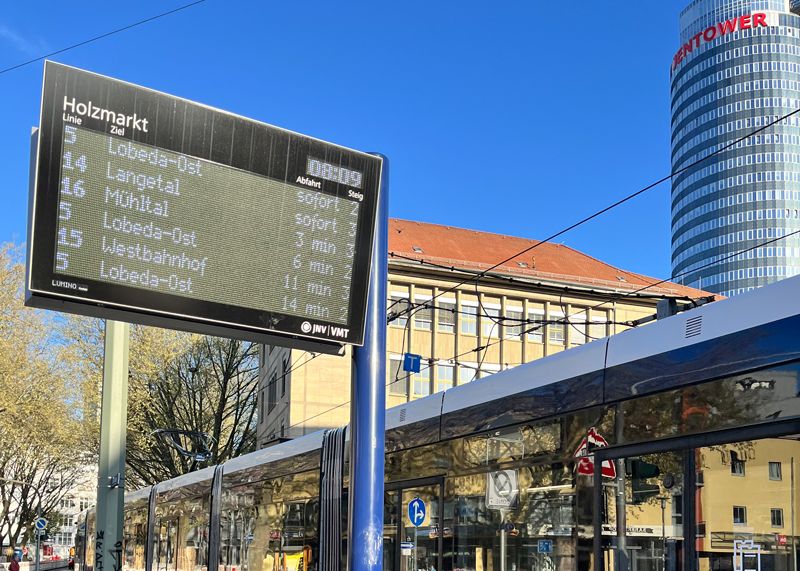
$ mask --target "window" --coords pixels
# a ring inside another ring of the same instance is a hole
[[[465,384],[471,382],[476,378],[477,374],[477,367],[462,364],[459,368],[459,385]]]
[[[574,346],[581,345],[586,343],[586,327],[585,318],[581,316],[574,317],[570,317],[569,332],[570,345]]]
[[[416,299],[418,306],[417,310],[414,313],[414,327],[417,329],[430,331],[432,327],[433,313],[433,302],[430,301],[430,298],[424,299]]]
[[[671,512],[672,517],[672,521],[674,525],[681,525],[683,522],[683,498],[682,494],[676,494],[672,496],[672,508]]]
[[[390,323],[392,326],[401,328],[406,327],[408,321],[407,318],[407,314],[410,308],[410,302],[407,296],[405,296],[398,294],[392,294],[389,303],[388,313],[390,317],[397,316]]]
[[[742,506],[733,506],[733,521],[734,525],[745,525],[747,522],[746,511],[746,507]]]
[[[275,372],[270,378],[267,389],[268,398],[267,401],[267,413],[271,412],[277,403],[277,378]]]
[[[75,505],[74,501],[70,498],[62,498],[59,503],[59,507],[63,509],[70,509],[74,507]]]
[[[543,341],[544,326],[545,320],[543,311],[529,311],[528,316],[529,323],[527,326],[528,331],[527,336],[528,340],[540,343],[544,342]]]
[[[771,516],[771,523],[772,527],[784,527],[783,510],[779,508],[773,508],[770,510]]]
[[[455,303],[449,302],[440,302],[438,305],[438,310],[437,314],[438,320],[438,332],[453,333],[455,328],[455,312],[456,310]]]
[[[412,373],[413,380],[414,396],[420,397],[429,395],[431,390],[431,367],[424,362],[421,366],[420,373]]]
[[[79,511],[83,511],[87,509],[92,505],[89,499],[80,499],[79,502]]]
[[[565,331],[564,316],[560,314],[551,314],[547,327],[548,335],[548,343],[559,345],[564,345],[565,339]]]
[[[505,327],[505,336],[510,338],[513,337],[519,337],[522,332],[522,327],[523,313],[521,308],[514,308],[512,309],[506,309],[506,315],[507,319]]]
[[[477,306],[472,306],[462,305],[460,323],[460,330],[462,334],[473,335],[477,335]]]
[[[602,318],[599,321],[597,318],[593,318],[589,326],[589,334],[590,340],[599,339],[603,338],[607,336],[607,331],[606,318]]]
[[[441,364],[436,365],[436,393],[453,387],[454,369],[453,365]]]
[[[290,367],[289,362],[289,358],[288,354],[282,361],[281,387],[280,394],[282,398],[286,392],[286,382]]]
[[[391,357],[387,369],[389,394],[407,396],[407,383],[408,377],[406,372],[402,370],[402,362],[400,357]]]
[[[499,337],[500,324],[499,320],[500,314],[500,310],[495,308],[491,308],[484,306],[482,315],[481,316],[481,330],[483,338],[495,338]]]
[[[781,462],[769,462],[769,479],[778,481],[782,480],[782,466]]]
[[[745,473],[745,461],[738,458],[738,453],[734,451],[730,451],[731,466],[730,464],[731,474],[744,477]]]

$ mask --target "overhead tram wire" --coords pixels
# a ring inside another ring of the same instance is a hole
[[[620,206],[679,175],[760,133],[800,113],[800,107],[747,134],[730,142],[709,154],[686,165],[609,205],[591,214],[542,240],[537,241],[533,244],[511,256],[504,259],[481,271],[473,278],[464,280],[436,294],[433,299],[454,291],[460,287],[474,280],[480,280],[493,270],[508,262],[513,260],[526,253],[598,217],[615,208]],[[664,283],[670,279],[659,282]]]
[[[800,229],[779,237],[770,239],[740,251],[733,253],[689,271],[651,283],[631,292],[614,294],[604,301],[591,307],[582,310],[569,316],[565,316],[565,320],[587,310],[596,309],[608,303],[634,295],[700,269],[704,269],[779,241],[800,234]],[[478,368],[458,363],[458,359],[479,351],[483,351],[501,342],[503,338],[499,339],[449,358],[430,358],[424,360],[429,364],[421,371],[431,369],[434,363],[445,362],[457,364],[477,371]],[[349,400],[290,425],[287,430],[304,424],[309,421],[349,404]],[[544,327],[547,323],[542,323],[520,332],[521,337]],[[384,386],[388,387],[395,381],[391,381]],[[567,321],[556,320],[565,324]]]
[[[0,69],[0,75],[17,69],[25,66],[85,45],[110,36],[133,28],[181,11],[202,3],[207,0],[198,0],[178,7],[113,30],[76,43],[66,47],[2,69]]]

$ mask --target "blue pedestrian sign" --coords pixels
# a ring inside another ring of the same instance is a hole
[[[552,540],[539,540],[537,548],[538,553],[550,554],[552,551],[553,544]]]
[[[42,531],[46,528],[48,522],[45,518],[41,517],[35,520],[34,525],[37,530]]]
[[[411,523],[414,527],[419,527],[424,522],[426,515],[426,506],[423,500],[417,497],[408,503],[408,516]]]
[[[421,369],[421,355],[409,353],[405,353],[404,356],[403,366],[403,370],[407,372],[419,373]]]

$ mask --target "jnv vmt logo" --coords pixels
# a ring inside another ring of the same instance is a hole
[[[414,527],[419,527],[424,522],[426,515],[426,507],[424,501],[419,498],[414,498],[408,505],[408,516],[410,521]]]

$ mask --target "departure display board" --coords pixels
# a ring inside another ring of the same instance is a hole
[[[47,61],[31,205],[27,305],[301,347],[306,339],[334,347],[362,343],[372,244],[382,163],[378,156],[355,151],[141,87]]]

